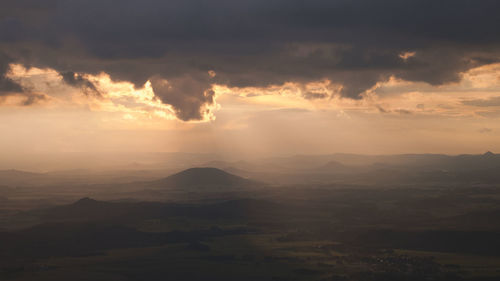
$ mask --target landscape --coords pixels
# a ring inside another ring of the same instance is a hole
[[[500,0],[0,0],[0,281],[434,281],[500,281]]]
[[[208,155],[165,154],[164,167],[175,165],[166,159],[191,158],[182,163],[195,166],[171,173],[142,169],[139,164],[125,170],[92,171],[88,170],[37,173],[9,170],[1,171],[0,248],[0,279],[5,280],[228,280],[495,280],[500,276],[500,192],[498,188],[500,163],[500,155],[488,152],[481,155],[389,155],[371,156],[344,154],[320,155],[304,155],[233,162],[215,160],[204,163]]]

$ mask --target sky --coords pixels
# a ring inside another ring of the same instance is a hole
[[[307,0],[172,0],[168,1],[148,0],[0,0],[0,153],[4,155],[60,153],[197,152],[247,157],[304,154],[348,153],[371,154],[428,153],[461,154],[500,150],[500,2],[493,0],[380,0]]]

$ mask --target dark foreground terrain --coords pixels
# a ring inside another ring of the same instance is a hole
[[[70,188],[52,195],[43,196],[29,188],[7,186],[2,188],[2,206],[0,213],[0,280],[293,280],[450,280],[500,280],[500,189],[492,182],[470,182],[463,184],[445,182],[413,184],[326,184],[270,185],[232,175],[217,169],[192,169],[164,179],[112,186],[115,193],[95,191],[108,185],[90,186],[78,190]],[[90,198],[72,199],[86,193]]]

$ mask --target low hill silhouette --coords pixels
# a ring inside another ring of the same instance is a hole
[[[345,165],[337,161],[329,161],[329,162],[315,169],[316,172],[320,172],[337,173],[352,172],[354,169],[351,167]]]
[[[50,208],[31,211],[29,215],[39,218],[40,222],[91,221],[97,222],[128,223],[135,221],[140,221],[150,219],[159,219],[173,217],[183,217],[208,219],[223,218],[239,218],[262,217],[268,217],[276,215],[291,214],[296,215],[297,209],[287,206],[264,200],[250,199],[240,199],[217,202],[218,203],[196,205],[154,202],[133,202],[129,203],[121,202],[113,202],[99,201],[88,198],[83,198],[74,203],[66,205],[62,205]]]
[[[152,182],[151,186],[159,188],[198,188],[202,189],[211,188],[240,188],[257,187],[260,183],[231,174],[216,168],[205,167],[203,168],[191,168],[170,176],[166,178]]]

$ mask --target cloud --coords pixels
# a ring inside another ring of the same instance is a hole
[[[42,94],[31,93],[26,95],[26,99],[21,103],[23,106],[29,106],[38,103],[38,102],[47,100],[47,96],[43,94]]]
[[[404,115],[408,115],[413,113],[412,111],[404,109],[398,109],[394,110],[394,112]]]
[[[487,118],[500,118],[500,110],[496,110],[494,111],[484,111],[474,112],[478,115]]]
[[[101,94],[93,83],[80,74],[79,74],[72,72],[64,72],[60,74],[64,82],[71,86],[78,88],[79,88],[87,95],[91,93],[92,93],[98,96],[101,96]]]
[[[375,107],[377,108],[380,113],[389,113],[390,111],[384,108],[380,105],[376,105]]]
[[[313,100],[318,99],[324,99],[330,96],[326,93],[311,92],[307,92],[303,94],[303,95],[305,99]]]
[[[20,84],[9,77],[8,74],[10,70],[10,64],[13,60],[5,54],[0,51],[0,103],[3,103],[7,97],[17,96],[21,96],[21,101],[16,104],[24,106],[29,106],[35,104],[39,102],[47,99],[47,95],[39,93],[35,93],[24,87]]]
[[[151,80],[151,85],[156,96],[164,103],[172,105],[173,108],[176,115],[182,121],[204,120],[212,114],[210,107],[215,104],[215,93],[211,88],[210,82],[202,78],[196,78],[188,75],[166,80],[157,76]]]
[[[500,106],[500,96],[496,96],[498,97],[493,97],[486,99],[475,99],[462,101],[463,104],[465,105],[481,107],[491,107]]]
[[[155,93],[161,101],[174,107],[180,120],[202,120],[207,106],[214,103],[209,84],[219,84],[231,87],[264,87],[292,82],[305,83],[327,79],[333,83],[343,85],[338,94],[348,98],[362,99],[365,92],[378,83],[394,77],[410,81],[439,85],[460,81],[462,73],[472,68],[499,61],[500,55],[498,31],[500,24],[496,19],[500,8],[500,2],[493,0],[447,0],[438,2],[429,0],[347,0],[325,1],[278,0],[274,1],[256,0],[227,1],[179,0],[164,1],[150,0],[123,0],[118,3],[112,0],[47,0],[42,2],[35,0],[4,0],[0,14],[0,50],[9,55],[12,63],[53,69],[67,76],[65,81],[71,85],[93,91],[84,74],[108,73],[114,81],[128,81],[141,88],[148,80],[155,79]],[[15,90],[16,83],[5,78],[2,65],[0,87]],[[209,83],[204,75],[209,71],[217,74]],[[170,82],[172,88],[162,87],[159,78]],[[183,81],[191,80],[196,86],[188,87]]]
[[[9,63],[12,61],[5,55],[0,52],[0,96],[15,94],[22,93],[24,92],[24,90],[21,85],[20,85],[11,79],[7,77],[7,74],[10,68]]]

